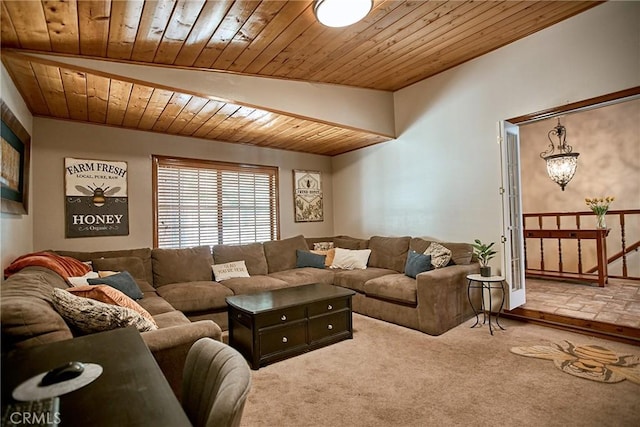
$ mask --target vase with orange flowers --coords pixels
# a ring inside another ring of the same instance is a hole
[[[587,205],[596,215],[597,221],[596,227],[599,229],[606,229],[606,225],[605,216],[609,209],[610,204],[616,199],[612,196],[608,196],[603,198],[586,198],[585,201]]]

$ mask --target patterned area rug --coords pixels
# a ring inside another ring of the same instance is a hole
[[[567,340],[562,343],[545,346],[539,345],[527,347],[511,347],[510,352],[523,356],[549,360],[553,360],[556,367],[566,373],[579,377],[606,383],[617,383],[627,379],[632,382],[640,385],[640,357],[636,355],[620,355],[604,347],[592,345],[577,346]]]

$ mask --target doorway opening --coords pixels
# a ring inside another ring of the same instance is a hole
[[[516,253],[520,250],[525,261],[523,286],[527,299],[517,308],[512,304],[507,316],[640,344],[640,188],[640,87],[630,89],[507,120],[505,127],[516,127],[518,156],[516,160],[520,187],[516,192],[520,198],[522,231],[534,229],[542,230],[595,229],[595,217],[585,203],[585,198],[614,196],[607,224],[609,228],[606,242],[610,248],[604,262],[609,269],[607,282],[603,288],[584,281],[597,262],[596,247],[585,239],[543,238],[538,232],[533,238],[507,239],[505,252]],[[557,124],[558,116],[567,129],[567,141],[580,155],[576,174],[564,191],[547,176],[545,164],[539,155],[548,147],[547,132]],[[514,203],[505,203],[505,217],[519,214],[513,210]],[[537,277],[531,271],[540,270],[541,259],[548,276]],[[505,267],[507,277],[512,266],[508,262]]]

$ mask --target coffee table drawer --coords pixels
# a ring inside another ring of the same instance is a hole
[[[340,334],[340,333],[349,332],[349,325],[350,311],[347,310],[343,310],[338,312],[327,315],[316,317],[309,320],[309,328],[310,342],[318,341],[328,337]]]
[[[294,307],[284,308],[260,314],[256,316],[256,327],[259,328],[268,327],[304,319],[305,317],[305,306],[296,306]]]
[[[280,353],[306,346],[306,321],[299,321],[285,326],[273,328],[260,332],[260,357],[266,357],[274,353]]]
[[[324,301],[317,302],[309,305],[309,309],[308,316],[310,317],[329,313],[338,311],[342,309],[348,308],[349,304],[349,298],[337,298]]]

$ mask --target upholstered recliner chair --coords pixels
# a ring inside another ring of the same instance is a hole
[[[184,367],[182,397],[182,405],[192,424],[196,427],[235,427],[239,426],[246,399],[251,385],[251,374],[247,362],[241,354],[231,347],[223,343],[208,338],[204,338],[197,341],[190,349]]]

